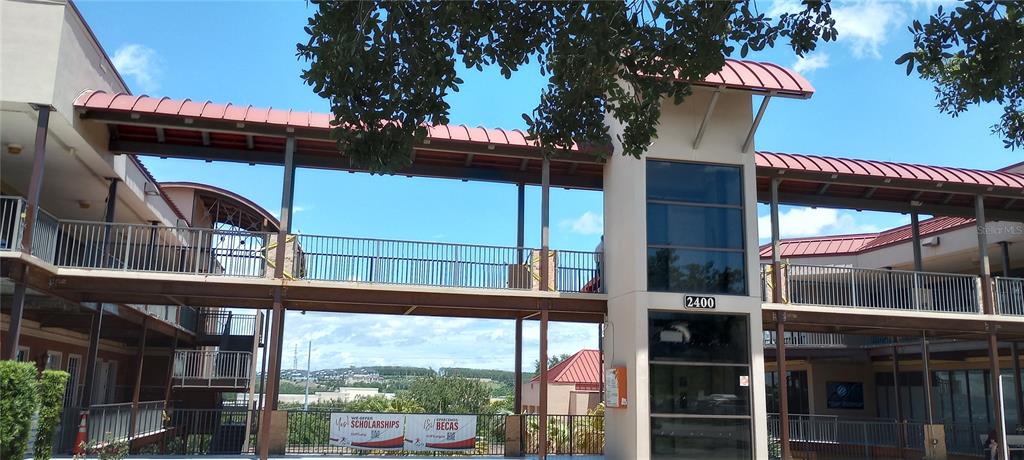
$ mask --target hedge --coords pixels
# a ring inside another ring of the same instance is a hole
[[[35,460],[50,460],[52,452],[53,437],[60,422],[66,383],[70,375],[65,371],[44,370],[41,375],[38,384],[39,403],[37,429],[34,447]]]
[[[0,361],[0,420],[0,459],[5,460],[22,459],[27,449],[32,420],[38,405],[37,380],[36,382],[37,370],[33,363],[9,361]]]

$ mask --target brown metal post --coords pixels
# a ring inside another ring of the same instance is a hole
[[[1018,347],[1018,343],[1014,341],[1010,343],[1012,366],[1014,374],[1013,378],[1016,403],[1018,425],[1024,424],[1024,389],[1022,389],[1021,372],[1020,359]]]
[[[520,266],[524,263],[523,256],[523,249],[525,245],[525,183],[519,183],[517,186],[517,240],[517,262]]]
[[[902,400],[899,381],[900,375],[899,350],[899,337],[893,337],[893,369],[892,369],[894,384],[894,397],[896,408],[896,417],[898,424],[897,439],[898,437],[898,450],[900,454],[900,458],[904,458],[903,453],[905,445],[905,423],[902,411]]]
[[[514,406],[516,414],[522,414],[522,356],[523,344],[522,340],[523,330],[523,319],[520,317],[515,319],[515,349],[514,353],[515,357],[514,370],[515,377],[514,396]]]
[[[912,244],[914,268],[915,271],[923,271],[923,263],[920,236],[920,231],[919,214],[916,212],[911,212],[911,222]]]
[[[107,225],[104,225],[101,254],[104,259],[102,262],[104,267],[112,267],[116,264],[113,263],[114,259],[110,253],[110,234],[112,229],[111,225],[115,218],[118,184],[121,180],[117,177],[109,178],[108,192],[104,216],[104,221]]]
[[[146,343],[148,332],[148,324],[149,316],[143,317],[142,331],[142,335],[139,341],[136,359],[137,370],[133,390],[132,407],[129,428],[129,440],[134,439],[136,432],[136,423],[138,419],[138,414],[141,391],[141,384],[143,373],[144,358],[146,350]]]
[[[1004,399],[1002,393],[1002,386],[1001,382],[998,341],[997,335],[994,330],[990,332],[988,341],[989,349],[991,384],[991,392],[993,399],[994,418],[997,437],[1000,452],[997,458],[1002,459],[1009,459],[1006,438],[1005,420],[1004,409]]]
[[[539,421],[538,438],[538,459],[543,460],[547,458],[548,443],[547,434],[548,398],[548,355],[547,351],[548,345],[548,307],[545,303],[542,307],[541,312],[539,341],[540,355],[539,364],[540,368],[538,412]]]
[[[38,213],[39,197],[41,192],[45,165],[46,143],[48,132],[48,122],[51,109],[50,105],[34,105],[38,113],[33,162],[23,219],[24,227],[22,234],[21,250],[31,253],[35,221]],[[26,288],[25,283],[28,277],[28,266],[23,263],[17,268],[20,272],[14,288],[11,310],[9,328],[6,339],[3,357],[9,360],[16,360],[26,295]]]
[[[925,398],[926,418],[928,424],[934,424],[934,407],[931,381],[929,347],[927,335],[927,331],[922,331],[921,356],[922,354],[922,381]]]
[[[788,381],[786,360],[785,353],[785,312],[778,312],[776,315],[776,350],[778,374],[779,404],[779,432],[781,456],[782,460],[791,460],[790,445],[788,395]]]
[[[170,406],[171,397],[173,385],[173,374],[176,358],[176,350],[178,343],[178,331],[175,330],[171,348],[169,349],[170,353],[168,357],[168,366],[166,378],[165,392],[165,396],[164,400],[165,404],[165,408]]]
[[[269,455],[269,443],[271,424],[271,414],[275,410],[278,397],[278,379],[272,376],[280,376],[281,355],[283,334],[284,309],[282,304],[280,288],[274,288],[273,313],[270,342],[271,348],[268,372],[270,376],[267,380],[267,384],[264,389],[267,398],[270,398],[269,404],[265,404],[260,418],[258,439],[257,443],[261,460],[266,460]]]
[[[82,399],[82,406],[87,412],[92,403],[92,395],[95,376],[95,370],[98,353],[99,342],[101,338],[102,326],[102,321],[104,312],[102,303],[97,303],[97,312],[94,313],[91,319],[89,345],[86,358],[86,371]]]
[[[771,184],[770,211],[771,233],[772,257],[772,267],[771,272],[772,292],[771,301],[774,303],[783,303],[783,298],[781,253],[780,230],[779,201],[779,187],[781,183],[781,178],[771,178]],[[785,341],[781,335],[777,337],[777,342]],[[784,376],[779,378],[784,381]]]
[[[1007,241],[1002,241],[998,243],[1001,247],[1002,265],[1002,273],[1004,277],[1010,277],[1011,266],[1009,247],[1011,242]]]

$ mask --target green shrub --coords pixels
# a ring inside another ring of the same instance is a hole
[[[33,363],[27,363],[11,361],[0,361],[0,420],[0,460],[22,459],[28,445],[32,419],[37,409],[38,403],[37,384],[36,379],[37,371]]]
[[[54,433],[60,421],[66,384],[69,378],[69,374],[63,371],[45,370],[40,377],[38,385],[39,405],[39,412],[34,450],[35,460],[50,460]]]

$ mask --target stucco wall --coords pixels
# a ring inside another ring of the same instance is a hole
[[[609,313],[604,346],[606,366],[625,366],[628,376],[627,409],[608,408],[606,412],[607,452],[610,459],[645,459],[650,457],[650,443],[647,317],[650,310],[683,310],[683,294],[647,292],[646,237],[646,169],[644,161],[620,156],[621,149],[616,144],[616,153],[607,163],[604,174],[605,249]],[[693,142],[711,97],[711,91],[698,90],[678,107],[670,102],[664,104],[659,136],[649,148],[647,158],[740,165],[743,170],[743,183],[746,256],[749,296],[717,296],[718,312],[748,315],[752,348],[751,382],[753,414],[765,413],[764,375],[758,266],[755,173],[753,154],[740,152],[752,121],[752,100],[747,93],[725,92],[721,94],[699,149],[693,149]],[[757,459],[767,458],[767,427],[763,417],[754,417],[754,441]],[[622,132],[622,127],[609,118],[612,137]]]

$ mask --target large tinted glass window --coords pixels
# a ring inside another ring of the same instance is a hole
[[[670,312],[649,312],[649,340],[652,458],[752,459],[750,390],[751,386],[748,316],[730,315]]]
[[[647,164],[647,192],[648,199],[696,203],[742,206],[741,180],[738,167],[732,166],[649,160]]]
[[[648,289],[652,291],[705,293],[742,295],[746,293],[746,283],[741,168],[734,166],[714,165],[648,160],[647,165],[647,228],[648,250]]]

